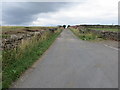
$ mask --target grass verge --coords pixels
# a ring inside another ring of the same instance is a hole
[[[72,28],[69,29],[78,37],[83,40],[92,41],[100,41],[104,39],[99,35],[97,35],[93,33],[80,33],[79,30]]]
[[[41,37],[38,41],[37,39],[39,38],[36,39],[36,37],[32,38],[32,40],[25,41],[22,46],[21,44],[20,47],[13,50],[4,51],[2,52],[3,64],[2,63],[3,68],[2,77],[3,75],[2,80],[3,78],[2,84],[2,88],[4,89],[9,88],[12,82],[19,78],[22,73],[32,65],[35,61],[39,59],[41,55],[45,52],[54,41],[56,38],[61,32],[61,29],[60,31],[53,34],[48,34],[47,37],[43,37],[42,39],[44,40],[41,40]]]

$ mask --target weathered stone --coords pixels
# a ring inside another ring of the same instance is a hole
[[[112,31],[105,31],[105,30],[91,30],[91,29],[87,29],[87,28],[92,28],[93,27],[95,28],[96,27],[96,28],[103,28],[104,27],[104,28],[108,28],[109,27],[110,28],[110,27],[113,28],[114,27],[114,28],[117,28],[117,26],[110,26],[108,25],[108,26],[102,25],[101,27],[100,25],[97,26],[97,25],[96,26],[94,25],[92,26],[92,25],[71,26],[71,27],[76,29],[79,30],[80,33],[89,33],[89,32],[100,35],[102,37],[107,39],[111,39],[112,40],[120,41],[120,37],[119,36],[120,36],[120,32],[114,32],[114,31],[112,32]],[[86,28],[86,27],[88,27]]]
[[[39,40],[46,32],[49,33],[50,33],[50,30],[49,29],[43,30],[29,30],[29,28],[26,28],[27,32],[28,33],[25,33],[13,34],[9,37],[11,38],[5,38],[7,39],[3,38],[2,41],[2,45],[1,43],[2,50],[7,50],[16,48],[17,46],[25,40],[31,39],[33,36],[37,36]],[[57,28],[53,28],[53,30],[57,30]]]

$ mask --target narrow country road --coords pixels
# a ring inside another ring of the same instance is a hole
[[[66,29],[65,29],[53,44],[42,57],[41,59],[37,61],[34,65],[21,76],[19,80],[15,82],[12,86],[14,88],[117,88],[118,86],[118,51],[114,49],[110,48],[100,44],[83,41],[77,38],[70,30]]]

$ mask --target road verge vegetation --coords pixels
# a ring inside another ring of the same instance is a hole
[[[83,31],[80,32],[78,29],[70,28],[69,28],[76,36],[83,40],[92,41],[100,41],[106,39],[104,38],[103,38],[99,35],[95,34],[91,32],[87,32]]]
[[[2,50],[2,87],[3,89],[8,88],[10,87],[11,83],[18,79],[22,73],[32,65],[35,61],[39,59],[42,55],[50,46],[54,41],[59,34],[61,33],[62,29],[57,29],[55,32],[47,31],[43,34],[40,36],[36,35],[28,39],[22,40],[22,44],[21,42],[16,48],[7,50],[8,49]]]

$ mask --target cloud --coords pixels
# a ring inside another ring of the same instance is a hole
[[[67,3],[69,2],[35,2],[37,3],[31,2],[17,3],[10,2],[12,3],[4,3],[3,6],[3,20],[5,24],[9,24],[24,25],[44,25],[53,25],[68,24],[72,24],[70,25],[77,24],[113,24],[111,23],[117,24],[118,22],[118,0],[83,0],[85,1],[77,2],[73,2]]]
[[[0,25],[2,25],[2,3],[0,3]]]
[[[62,6],[65,6],[63,5],[67,3],[48,2],[18,2],[20,3],[16,2],[3,2],[2,5],[2,11],[3,23],[8,24],[12,24],[16,25],[14,24],[18,25],[23,24],[28,24],[32,21],[36,20],[36,17],[34,17],[38,15],[36,14],[42,13],[53,12],[55,11]]]
[[[32,22],[34,23],[32,24],[39,25],[50,25],[67,24],[114,24],[112,23],[117,24],[118,22],[118,1],[116,0],[117,1],[111,0],[105,0],[107,1],[101,0],[85,0],[87,1],[83,3],[79,2],[67,5],[67,7],[65,8],[61,8],[59,11],[52,13],[51,12],[49,13],[40,14],[37,20]]]

